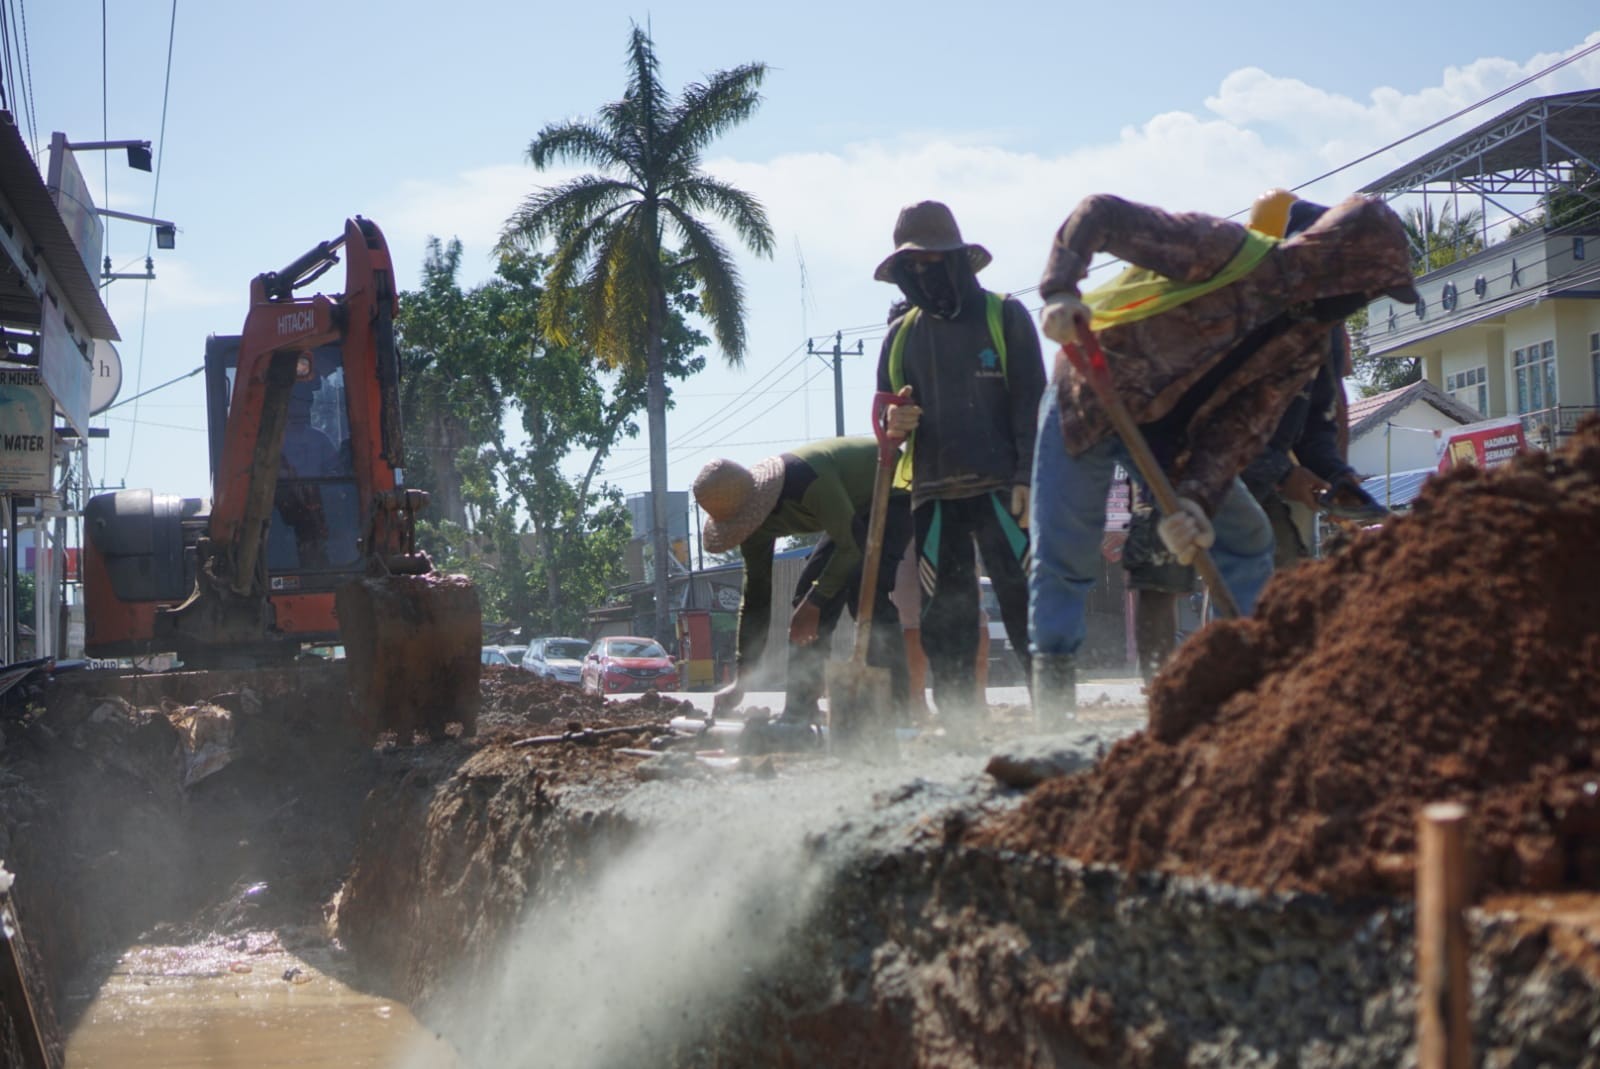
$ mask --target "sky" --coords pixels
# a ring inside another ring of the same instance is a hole
[[[57,129],[74,141],[138,138],[156,142],[160,178],[87,154],[82,166],[102,206],[177,222],[177,249],[154,252],[156,281],[113,281],[102,291],[119,330],[125,398],[199,367],[207,334],[239,332],[253,275],[282,266],[360,213],[384,228],[403,289],[416,286],[428,238],[461,239],[464,283],[486,281],[499,228],[522,198],[577,171],[532,169],[524,155],[544,124],[589,115],[622,93],[630,22],[649,26],[667,85],[676,89],[715,70],[759,60],[770,66],[760,111],[708,150],[704,169],[749,191],[766,205],[778,243],[770,260],[738,252],[747,298],[748,354],[736,368],[711,349],[705,373],[677,386],[668,424],[670,488],[685,491],[704,462],[722,455],[747,463],[834,431],[832,373],[805,345],[863,341],[866,355],[843,361],[847,433],[866,433],[876,357],[893,288],[872,279],[901,205],[930,197],[950,203],[966,236],[995,254],[981,279],[991,290],[1023,292],[1036,284],[1053,231],[1081,197],[1101,190],[1175,209],[1235,213],[1270,186],[1296,186],[1486,97],[1600,39],[1600,19],[1588,3],[1545,5],[1525,18],[1498,1],[1457,0],[1445,15],[1427,4],[1243,2],[1118,4],[754,4],[713,0],[645,6],[418,0],[279,0],[266,18],[259,5],[169,0],[18,0],[27,52],[15,71],[32,104],[18,128],[43,153]],[[202,378],[194,377],[100,416],[111,435],[92,444],[91,473],[100,484],[209,496]],[[1303,191],[1331,201],[1529,96],[1600,86],[1600,52],[1483,109]],[[601,477],[629,494],[649,488],[643,435],[621,446]],[[111,221],[107,247],[117,271],[138,271],[150,242],[147,225]],[[322,284],[340,290],[340,266]]]

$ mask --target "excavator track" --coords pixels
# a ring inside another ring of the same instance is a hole
[[[357,729],[370,739],[392,732],[403,746],[419,735],[436,740],[448,736],[455,724],[463,736],[475,734],[479,702],[482,620],[476,587],[465,577],[434,574],[400,575],[354,580],[336,590],[335,606],[346,657]]]

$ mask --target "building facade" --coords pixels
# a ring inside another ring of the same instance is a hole
[[[1600,89],[1528,100],[1369,185],[1362,192],[1420,203],[1425,215],[1442,202],[1460,221],[1464,205],[1476,205],[1481,250],[1417,278],[1421,301],[1413,307],[1383,297],[1370,303],[1364,339],[1369,355],[1418,358],[1424,379],[1485,418],[1518,416],[1528,443],[1550,449],[1570,435],[1581,419],[1600,407],[1600,121]],[[1426,248],[1417,250],[1426,262],[1437,262]]]

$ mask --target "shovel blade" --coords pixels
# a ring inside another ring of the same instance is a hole
[[[893,741],[890,674],[888,669],[863,664],[853,661],[829,662],[825,668],[829,707],[829,730],[833,748],[840,752],[863,753],[881,752],[889,747]]]

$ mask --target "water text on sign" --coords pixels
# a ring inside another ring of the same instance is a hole
[[[45,438],[41,435],[0,434],[0,447],[7,451],[37,452],[45,449]]]
[[[287,336],[311,330],[315,323],[314,311],[309,308],[281,315],[278,319],[278,335]]]

